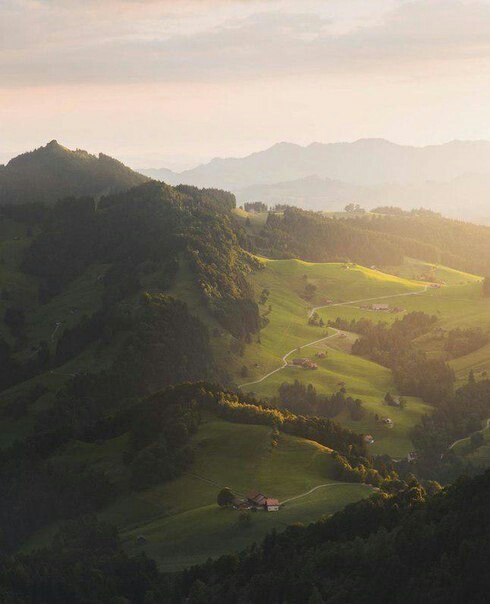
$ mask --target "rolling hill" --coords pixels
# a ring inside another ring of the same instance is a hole
[[[373,489],[367,485],[342,482],[335,479],[330,449],[305,439],[282,434],[273,447],[271,427],[239,424],[226,421],[208,413],[192,442],[197,454],[188,471],[174,480],[137,493],[125,494],[100,512],[100,519],[118,527],[125,549],[133,555],[145,552],[156,560],[162,570],[175,571],[223,554],[240,550],[260,539],[272,529],[282,530],[286,524],[312,522],[372,493]],[[74,465],[81,462],[108,472],[123,490],[128,469],[121,463],[128,436],[124,435],[101,444],[91,444],[74,441],[60,455],[52,458],[52,464]],[[220,509],[216,503],[217,493],[227,485],[240,497],[254,490],[259,490],[282,501],[299,496],[284,507],[280,514],[255,513],[249,526],[240,526],[237,512],[230,509]],[[39,531],[22,548],[26,551],[47,544],[56,530],[56,525]]]
[[[368,495],[373,488],[397,489],[415,468],[405,460],[413,449],[412,432],[435,408],[418,398],[406,395],[403,408],[386,407],[385,394],[399,395],[392,369],[351,351],[359,335],[353,330],[327,327],[327,321],[367,318],[392,324],[412,310],[436,315],[432,331],[413,341],[414,348],[430,357],[442,355],[448,334],[454,327],[490,330],[486,300],[481,295],[481,276],[456,268],[457,255],[450,252],[466,238],[466,226],[437,218],[434,246],[428,242],[432,216],[417,215],[420,239],[413,237],[412,215],[374,224],[376,217],[329,217],[288,210],[267,216],[236,210],[234,196],[223,191],[148,182],[127,191],[99,197],[62,199],[39,212],[37,204],[19,205],[0,222],[0,380],[0,475],[6,487],[0,495],[0,519],[8,549],[29,551],[48,544],[65,520],[96,512],[100,519],[119,529],[125,551],[136,561],[146,551],[165,570],[174,571],[244,547],[289,524],[314,521]],[[252,513],[243,526],[236,511],[216,506],[216,493],[226,485],[239,495],[257,488],[287,503],[278,514]],[[337,412],[313,413],[288,408],[277,395],[280,385],[297,380],[312,385],[320,397],[344,397]],[[458,384],[465,384],[471,367],[479,381],[488,359],[487,346],[448,360],[457,372]],[[465,262],[473,263],[487,247],[485,229],[471,232]],[[293,358],[306,357],[319,364],[315,372],[290,364]],[[399,307],[394,314],[362,307],[376,302]],[[434,261],[445,246],[452,269]],[[393,420],[391,427],[379,423],[388,414]],[[415,249],[421,259],[407,257]]]
[[[12,159],[4,166],[0,166],[0,205],[39,203],[53,204],[59,199],[72,196],[100,196],[127,190],[145,182],[148,178],[130,169],[120,162],[102,153],[96,156],[81,150],[72,151],[62,146],[55,139],[45,146]]]

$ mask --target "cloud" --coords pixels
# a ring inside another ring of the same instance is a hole
[[[379,1],[384,10],[373,11],[372,16],[355,0],[344,0],[344,4],[353,8],[341,10],[339,3],[308,0],[302,3],[276,0],[113,0],[80,2],[71,0],[1,0],[2,19],[0,23],[0,87],[71,84],[124,84],[153,82],[234,81],[251,78],[258,79],[301,74],[356,73],[373,74],[431,71],[452,61],[488,60],[490,56],[490,4],[483,0],[468,0]]]

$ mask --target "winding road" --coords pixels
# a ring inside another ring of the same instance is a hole
[[[314,313],[321,309],[344,306],[377,300],[383,300],[416,295],[420,295],[428,291],[428,286],[424,286],[422,289],[403,293],[354,300],[331,304],[326,304],[312,308],[308,315],[308,319],[312,317]],[[287,360],[288,357],[296,351],[299,347],[295,347],[284,355],[282,358],[282,365],[258,379],[258,380],[238,385],[238,388],[254,385],[262,382],[274,374],[289,366]],[[333,334],[324,337],[307,343],[302,345],[301,348],[311,346],[330,339],[338,335],[339,330],[333,328],[329,328],[334,330]]]
[[[318,485],[306,492],[289,498],[281,502],[281,506],[292,501],[302,498],[309,495],[317,490],[321,488],[327,487],[338,486],[345,486],[350,483],[342,482],[337,482],[333,483],[327,483]],[[365,486],[373,489],[370,484]]]
[[[471,436],[470,434],[469,436],[459,439],[453,442],[448,448],[448,450],[450,450],[454,448],[459,443],[469,439]],[[481,432],[485,432],[483,431],[490,429],[490,418],[488,418],[484,427],[480,430],[475,433]]]

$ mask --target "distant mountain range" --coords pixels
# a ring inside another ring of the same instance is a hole
[[[323,210],[339,209],[347,202],[354,201],[368,206],[389,204],[409,208],[423,206],[456,217],[484,220],[490,217],[490,141],[455,141],[445,144],[422,147],[402,146],[380,139],[362,139],[352,143],[312,144],[306,147],[288,143],[279,143],[266,150],[241,158],[214,159],[210,162],[180,173],[165,169],[157,170],[140,170],[144,175],[176,185],[181,183],[204,187],[217,187],[230,190],[236,194],[239,201],[289,202],[304,208]]]
[[[122,192],[147,181],[148,177],[138,174],[120,162],[102,153],[96,156],[81,150],[72,151],[62,146],[54,140],[45,146],[30,152],[25,153],[9,161],[7,165],[0,167],[0,205],[39,202],[50,204],[61,198],[72,196],[93,196],[98,197],[104,194]]]

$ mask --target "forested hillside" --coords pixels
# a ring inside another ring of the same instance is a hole
[[[266,222],[261,229],[254,228],[251,232],[256,247],[266,255],[276,258],[297,258],[317,262],[349,261],[367,265],[400,265],[406,256],[479,274],[487,274],[490,270],[490,228],[469,223],[447,219],[437,214],[422,210],[410,212],[396,211],[391,208],[380,209],[380,213],[369,214],[361,213],[345,214],[338,216],[306,211],[286,205],[268,213]]]
[[[474,271],[486,268],[487,230],[425,213],[404,214],[382,211],[377,214],[331,217],[284,206],[269,214],[239,213],[233,195],[222,190],[167,185],[151,181],[126,190],[65,196],[63,188],[45,203],[23,196],[26,203],[2,205],[0,231],[0,481],[0,518],[4,575],[0,575],[0,595],[23,604],[34,591],[45,593],[30,569],[39,563],[39,553],[18,554],[42,545],[47,574],[59,568],[65,578],[47,587],[45,601],[96,601],[106,595],[89,579],[83,596],[78,569],[88,578],[101,563],[120,595],[136,602],[162,598],[172,601],[307,601],[364,598],[360,586],[367,576],[365,598],[386,596],[371,579],[367,551],[383,562],[388,553],[403,561],[393,569],[400,581],[406,574],[428,579],[394,537],[413,521],[423,524],[436,503],[424,503],[428,493],[464,472],[474,476],[479,467],[450,452],[451,441],[481,430],[488,413],[488,383],[481,378],[453,392],[455,374],[448,361],[484,349],[489,340],[484,325],[441,330],[448,308],[464,294],[476,321],[485,311],[481,276],[434,266],[439,260]],[[316,526],[317,535],[329,535],[327,543],[312,540],[310,529],[293,527],[280,536],[272,533],[262,545],[174,578],[162,575],[140,552],[154,556],[163,569],[176,570],[240,549],[289,524],[314,521],[374,492],[376,498]],[[241,514],[216,506],[216,489],[230,484],[238,495],[258,485],[287,502],[278,515]],[[282,379],[305,369],[284,360],[318,342],[307,383]],[[369,319],[362,313],[379,312],[362,302],[402,297],[395,306],[381,304],[384,322]],[[291,580],[284,582],[278,562],[283,553],[295,565],[287,568]],[[65,566],[79,549],[81,565],[71,574]],[[344,570],[353,555],[359,562],[349,582]],[[423,347],[437,336],[441,357]],[[426,563],[439,578],[437,551]],[[383,425],[385,412],[395,418],[396,427]],[[322,566],[328,557],[331,578],[325,579]],[[415,442],[418,458],[406,460]],[[120,528],[122,540],[105,521]],[[293,555],[292,534],[299,547]],[[138,539],[146,530],[153,537]]]
[[[190,603],[207,602],[289,602],[293,603],[314,602],[428,602],[435,603],[484,602],[487,597],[487,566],[490,560],[490,509],[487,502],[490,492],[490,472],[471,480],[463,479],[439,494],[429,497],[424,489],[414,484],[395,496],[378,496],[348,507],[329,520],[305,527],[290,527],[282,535],[271,534],[258,547],[252,548],[242,557],[228,557],[192,570],[182,577],[181,593]]]
[[[45,146],[12,159],[6,166],[0,166],[0,205],[38,202],[53,204],[59,199],[69,196],[98,196],[129,189],[148,180],[148,178],[131,170],[120,162],[102,153],[97,157],[82,150],[72,151],[60,145],[56,141],[52,141]]]
[[[473,224],[469,222],[448,219],[438,214],[422,210],[407,212],[397,212],[392,208],[380,208],[380,213],[371,214],[365,217],[359,216],[352,219],[352,223],[358,228],[370,230],[387,236],[391,236],[414,239],[428,246],[434,246],[437,250],[437,262],[458,269],[485,275],[490,273],[490,227]]]
[[[292,526],[280,534],[272,533],[241,555],[228,555],[174,576],[160,574],[154,563],[144,556],[128,558],[114,529],[89,517],[68,524],[60,531],[51,547],[31,554],[3,558],[0,573],[0,592],[5,602],[28,603],[34,601],[53,604],[105,601],[116,596],[135,602],[203,603],[242,602],[298,603],[311,602],[429,602],[434,603],[485,602],[487,598],[487,575],[490,552],[489,516],[490,472],[471,480],[463,479],[438,494],[436,488],[425,489],[413,482],[394,495],[378,495],[348,507],[331,518],[308,526]]]

